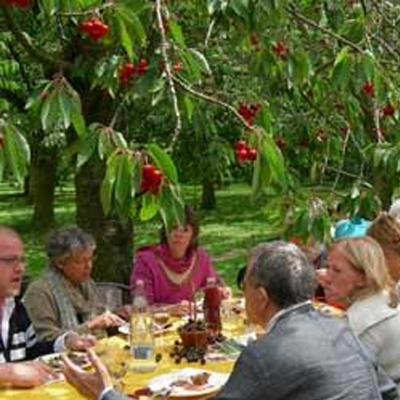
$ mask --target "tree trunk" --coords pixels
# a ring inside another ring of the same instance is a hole
[[[29,177],[29,193],[28,198],[32,199],[34,207],[34,211],[32,221],[33,226],[42,231],[45,231],[52,227],[54,220],[54,195],[56,183],[56,174],[58,161],[56,149],[46,148],[40,145],[40,138],[36,138],[36,142],[32,147],[32,154]]]
[[[204,179],[202,183],[202,194],[201,209],[206,210],[210,210],[215,209],[216,205],[216,201],[214,183],[212,180]]]

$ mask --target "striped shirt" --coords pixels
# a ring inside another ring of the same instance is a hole
[[[32,323],[22,302],[19,299],[9,298],[5,302],[2,309],[0,344],[0,363],[20,361],[32,359],[44,354],[51,353],[54,351],[54,341],[38,342]]]

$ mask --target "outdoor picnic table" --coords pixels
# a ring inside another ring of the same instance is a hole
[[[129,370],[122,380],[123,384],[123,392],[126,394],[132,394],[139,388],[146,387],[149,381],[157,376],[181,369],[186,368],[196,368],[212,372],[230,373],[234,364],[234,360],[218,361],[209,361],[203,366],[199,362],[189,363],[183,359],[178,365],[170,356],[170,352],[174,343],[178,338],[176,330],[160,335],[156,335],[156,353],[161,354],[161,360],[157,363],[154,371],[143,373],[134,372]],[[0,400],[45,400],[49,399],[66,400],[82,400],[85,398],[80,394],[69,384],[65,381],[58,381],[32,389],[10,389],[0,390]],[[102,340],[101,345],[111,349],[115,349],[115,353],[118,357],[121,353],[121,349],[126,349],[128,343],[126,339],[122,334]],[[125,361],[131,355],[127,349],[124,356]],[[194,398],[198,400],[206,398],[205,396],[199,396]],[[184,400],[183,396],[178,399]]]

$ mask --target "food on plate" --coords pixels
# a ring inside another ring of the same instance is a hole
[[[60,371],[61,369],[62,362],[60,353],[56,353],[54,354],[50,354],[39,358],[42,362],[49,366],[56,372]],[[72,352],[68,352],[66,355],[77,365],[81,367],[86,367],[91,364],[86,353]]]
[[[161,326],[165,325],[169,320],[170,317],[168,313],[166,312],[155,312],[154,315],[154,320],[156,323],[157,324]]]
[[[176,387],[180,387],[186,390],[191,390],[189,391],[198,390],[204,390],[205,387],[209,385],[209,381],[210,373],[206,372],[202,372],[188,377],[181,377],[172,383],[172,385]]]

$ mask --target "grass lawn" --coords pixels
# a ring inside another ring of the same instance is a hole
[[[250,197],[250,187],[245,184],[233,184],[217,192],[217,209],[209,212],[198,212],[201,228],[200,241],[214,261],[217,269],[227,284],[234,286],[237,271],[245,262],[248,251],[256,244],[276,236],[281,228],[276,226],[276,217],[280,202],[278,197],[265,198],[257,204],[252,204]],[[27,271],[29,275],[38,276],[41,272],[45,265],[45,255],[43,249],[45,235],[38,233],[29,226],[33,210],[23,197],[19,195],[16,189],[6,184],[0,184],[0,223],[14,227],[21,235],[26,243],[27,263]],[[67,224],[74,224],[75,214],[74,193],[71,186],[57,191],[55,207],[56,223],[58,227]],[[135,221],[135,247],[157,241],[159,226],[158,220],[147,222]],[[186,201],[196,207],[200,201],[200,187],[184,187],[184,196]]]

